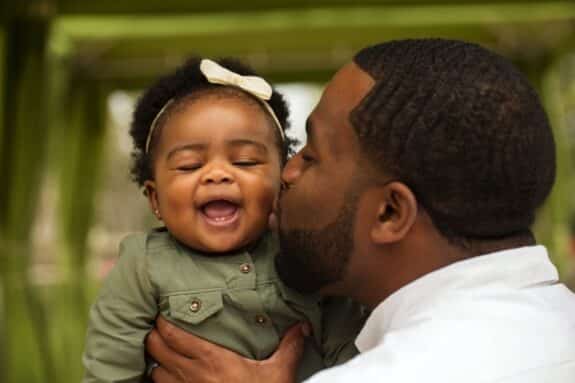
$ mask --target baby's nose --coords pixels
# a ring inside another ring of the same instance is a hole
[[[212,168],[207,171],[204,175],[202,181],[205,184],[212,184],[229,183],[233,183],[233,178],[231,174],[227,171],[220,167]]]

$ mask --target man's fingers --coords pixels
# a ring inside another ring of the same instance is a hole
[[[162,367],[170,371],[178,371],[181,367],[181,366],[191,362],[191,360],[184,357],[173,350],[164,341],[156,329],[153,329],[146,338],[146,350],[150,355],[160,366],[153,369],[152,372],[152,377],[155,372]]]
[[[303,350],[304,332],[302,324],[292,327],[283,338],[278,348],[271,358],[264,361],[258,361],[242,357],[238,354],[188,333],[172,325],[160,316],[156,322],[156,327],[149,334],[146,340],[146,348],[151,357],[159,363],[159,367],[152,369],[151,376],[155,383],[223,382],[294,382],[296,369]]]
[[[177,383],[179,382],[182,383],[173,376],[164,368],[160,366],[155,368],[154,368],[151,373],[151,378],[154,383]]]

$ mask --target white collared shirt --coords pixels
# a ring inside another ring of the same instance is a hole
[[[356,340],[360,355],[340,366],[320,372],[306,382],[311,383],[367,382],[404,383],[575,383],[575,295],[558,282],[557,270],[550,261],[543,246],[532,246],[497,252],[461,261],[426,275],[405,286],[386,299],[374,309]]]

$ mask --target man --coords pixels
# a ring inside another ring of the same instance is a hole
[[[575,381],[575,296],[557,281],[558,274],[542,246],[537,246],[530,230],[535,211],[548,195],[555,178],[554,142],[547,118],[536,95],[523,76],[504,59],[477,46],[457,41],[435,40],[410,40],[385,43],[364,49],[334,76],[308,121],[308,144],[288,162],[282,176],[289,187],[281,198],[278,218],[282,252],[277,259],[278,274],[288,285],[300,291],[352,297],[373,310],[356,341],[360,354],[346,364],[321,372],[308,380],[313,383],[362,381],[367,382],[567,383]],[[161,319],[148,340],[148,349],[160,366],[151,372],[156,382],[216,381],[239,382],[291,382],[305,326],[290,330],[275,354],[266,361],[250,361],[178,330]]]

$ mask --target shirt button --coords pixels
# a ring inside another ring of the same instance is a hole
[[[189,310],[194,313],[198,312],[200,310],[201,306],[201,301],[198,299],[193,299],[190,304],[189,306]]]
[[[247,263],[245,263],[240,265],[240,271],[245,274],[249,273],[251,270],[251,265]]]
[[[255,320],[257,324],[262,325],[266,324],[267,323],[267,319],[266,316],[259,314],[255,316]]]

